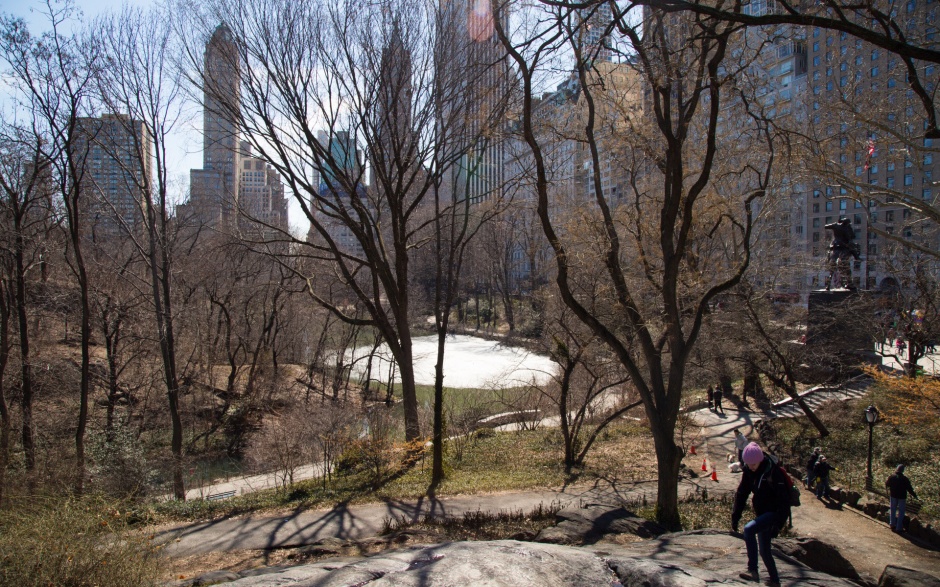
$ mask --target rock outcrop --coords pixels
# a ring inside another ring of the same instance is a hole
[[[745,548],[741,539],[715,529],[670,534],[626,546],[607,543],[590,547],[578,547],[508,540],[485,542],[457,542],[412,547],[367,558],[339,563],[324,561],[261,575],[247,576],[222,585],[229,587],[292,586],[343,587],[463,587],[467,586],[510,587],[568,586],[573,587],[626,587],[637,586],[662,587],[744,587],[750,585],[737,577],[745,566]],[[849,587],[857,584],[812,568],[777,550],[778,567],[784,584],[818,587]]]

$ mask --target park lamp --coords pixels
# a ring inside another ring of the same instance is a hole
[[[872,491],[873,487],[873,474],[872,470],[873,448],[873,428],[879,417],[879,413],[872,403],[864,410],[864,416],[869,428],[866,485],[866,490]]]

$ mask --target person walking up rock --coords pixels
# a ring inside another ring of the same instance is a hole
[[[722,401],[723,393],[720,384],[714,389],[713,399],[716,413],[724,414],[722,405]]]
[[[829,475],[831,471],[837,470],[835,466],[830,465],[824,455],[820,455],[814,467],[814,472],[816,476],[816,495],[818,499],[829,498]]]
[[[814,469],[821,453],[821,447],[815,447],[807,462],[806,469],[806,475],[804,478],[804,484],[806,488],[812,490],[815,485],[815,473]]]
[[[899,464],[896,469],[895,473],[886,480],[885,485],[889,491],[890,499],[890,504],[889,525],[893,532],[899,533],[903,532],[903,523],[905,514],[907,494],[910,493],[915,500],[917,497],[910,480],[904,475],[905,465]]]
[[[743,451],[743,475],[735,495],[735,500],[731,520],[732,531],[737,532],[739,522],[749,495],[754,494],[751,503],[756,517],[744,526],[744,537],[747,553],[747,570],[739,575],[744,580],[759,582],[758,565],[758,552],[768,572],[768,579],[765,585],[776,587],[780,586],[779,576],[771,550],[771,541],[783,528],[790,515],[789,491],[784,471],[765,453],[756,442],[750,442]]]

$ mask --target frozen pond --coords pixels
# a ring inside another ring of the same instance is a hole
[[[550,374],[555,371],[556,365],[546,356],[530,353],[524,349],[504,346],[497,342],[464,335],[448,336],[445,347],[444,386],[452,388],[506,388],[528,384],[533,382],[544,383],[550,379]],[[433,385],[437,346],[437,336],[415,337],[413,344],[416,384]],[[353,351],[358,359],[353,370],[354,377],[361,376],[365,369],[369,347],[360,347]],[[388,379],[389,363],[387,359],[380,360],[373,361],[372,377],[384,382]],[[389,357],[388,347],[383,345],[378,352],[378,356]]]

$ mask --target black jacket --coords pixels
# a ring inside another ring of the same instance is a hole
[[[815,466],[819,456],[815,451],[809,458],[807,464],[807,473],[809,474],[813,473]]]
[[[814,473],[818,478],[828,480],[829,472],[837,469],[826,462],[817,462],[813,469]]]
[[[918,499],[910,481],[903,473],[895,473],[888,478],[885,485],[889,489],[890,497],[897,499],[906,500],[908,492],[916,499]]]
[[[765,454],[764,459],[756,471],[751,471],[749,467],[744,466],[742,478],[736,493],[732,521],[735,526],[740,519],[749,494],[753,494],[752,504],[756,517],[768,512],[777,512],[777,525],[782,528],[790,514],[789,487],[784,473],[774,458]]]

